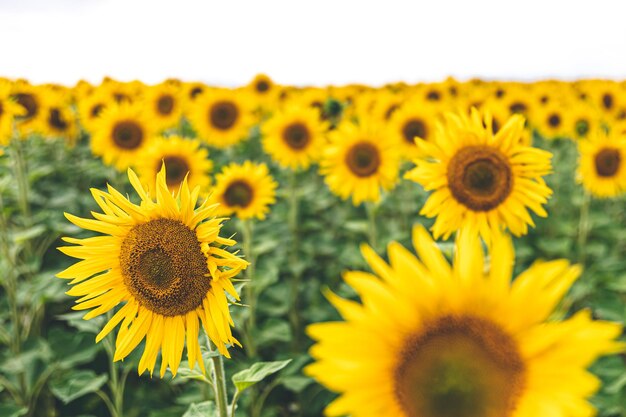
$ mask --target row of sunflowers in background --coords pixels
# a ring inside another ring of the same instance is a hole
[[[72,88],[0,79],[0,197],[3,283],[0,341],[1,416],[307,416],[328,415],[434,417],[469,416],[626,416],[626,381],[622,325],[626,320],[626,215],[623,208],[626,185],[626,83],[600,80],[524,83],[447,80],[439,83],[305,88],[279,85],[260,74],[246,87],[229,89],[171,79],[155,86],[105,79],[98,87],[82,81]],[[412,242],[418,257],[406,249]]]

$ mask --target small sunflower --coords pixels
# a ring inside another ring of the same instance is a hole
[[[534,226],[528,208],[540,216],[548,216],[543,206],[552,192],[541,177],[551,172],[550,153],[524,144],[522,140],[524,128],[524,118],[517,115],[512,116],[495,135],[482,119],[476,109],[472,109],[471,115],[448,113],[445,117],[445,125],[440,125],[432,141],[417,140],[420,156],[414,161],[417,166],[406,174],[407,178],[419,183],[428,191],[434,191],[425,204],[420,213],[428,217],[437,217],[432,229],[436,238],[443,236],[446,240],[454,231],[464,228],[471,229],[473,233],[478,233],[488,242],[491,235],[506,227],[516,236],[527,234],[528,225]]]
[[[91,132],[95,129],[96,123],[99,117],[108,106],[113,105],[113,102],[107,92],[98,89],[87,96],[79,100],[77,104],[79,118],[82,126],[86,131]]]
[[[144,154],[153,140],[154,133],[152,120],[142,105],[123,102],[119,104],[111,104],[102,113],[94,127],[91,143],[93,153],[102,157],[104,162],[109,165],[115,165],[118,169],[123,170],[136,162],[138,157]]]
[[[212,162],[208,157],[208,151],[200,147],[200,142],[195,139],[186,139],[176,136],[157,139],[140,159],[136,165],[139,176],[143,184],[154,184],[162,165],[166,167],[166,183],[170,192],[175,192],[186,178],[190,188],[200,187],[200,195],[206,195],[211,181],[209,174],[213,166]]]
[[[438,116],[431,105],[427,102],[421,99],[416,100],[414,99],[406,102],[402,105],[394,112],[389,121],[389,132],[401,146],[401,152],[405,158],[411,159],[417,156],[417,147],[415,143],[415,138],[420,138],[427,141],[434,135],[435,129],[435,124]]]
[[[237,242],[218,236],[224,219],[212,217],[217,207],[206,202],[195,210],[199,189],[190,190],[185,180],[175,196],[167,189],[165,168],[158,174],[156,184],[156,202],[151,198],[133,171],[129,169],[128,173],[131,184],[142,200],[137,206],[109,185],[108,192],[92,189],[92,194],[104,213],[93,213],[94,219],[84,219],[66,213],[67,219],[81,228],[98,232],[104,235],[85,239],[63,238],[65,242],[76,245],[58,248],[65,254],[82,260],[56,275],[60,278],[71,279],[72,288],[66,294],[79,297],[75,310],[93,309],[83,319],[90,319],[114,309],[118,304],[123,303],[96,337],[96,343],[119,325],[114,361],[122,360],[134,350],[145,337],[146,343],[138,368],[140,374],[147,370],[152,374],[160,350],[162,354],[160,376],[164,376],[167,366],[176,375],[186,341],[189,365],[192,369],[196,363],[205,371],[198,341],[200,323],[222,355],[229,357],[227,345],[238,344],[231,332],[232,320],[229,311],[227,293],[234,299],[240,299],[230,280],[248,265],[245,261],[223,249]]]
[[[182,116],[182,107],[181,90],[179,86],[170,82],[166,82],[147,89],[144,96],[145,105],[150,113],[158,131],[177,126]]]
[[[222,169],[221,173],[216,175],[214,187],[209,198],[212,202],[219,203],[218,214],[223,215],[235,214],[238,218],[243,220],[255,217],[260,220],[264,220],[269,210],[269,205],[274,204],[276,200],[276,189],[278,185],[271,176],[267,166],[263,163],[254,163],[246,160],[243,164],[232,163]]]
[[[596,197],[614,197],[626,191],[626,135],[619,132],[606,133],[604,129],[597,129],[589,134],[588,138],[579,141],[579,156],[578,179],[586,190]]]
[[[391,190],[397,182],[400,155],[397,142],[390,138],[379,126],[371,126],[365,123],[358,126],[352,123],[344,122],[334,131],[329,134],[330,143],[326,148],[320,164],[320,171],[332,192],[345,199],[351,196],[353,204],[357,205],[364,201],[376,202],[380,200],[381,190]]]
[[[573,133],[571,129],[573,125],[571,118],[571,110],[553,99],[551,103],[540,106],[534,108],[531,116],[535,123],[537,129],[543,137],[550,139],[571,137]]]
[[[314,108],[297,107],[291,106],[282,111],[278,111],[261,126],[263,149],[281,166],[295,170],[300,168],[305,169],[313,162],[318,160],[326,143],[325,134],[328,126],[325,122],[320,122],[319,111]]]
[[[257,74],[248,86],[247,90],[249,91],[250,95],[259,107],[268,110],[276,106],[280,95],[280,87],[274,83],[270,77],[264,74]]]
[[[512,281],[514,254],[512,241],[499,235],[491,249],[490,268],[485,270],[485,259],[478,237],[463,233],[457,242],[454,264],[450,265],[426,231],[419,226],[413,230],[413,244],[419,259],[395,241],[389,245],[389,265],[364,244],[362,252],[375,274],[352,271],[344,273],[344,280],[361,298],[361,303],[327,294],[345,321],[313,324],[306,331],[317,342],[309,351],[316,361],[304,369],[306,373],[341,395],[325,409],[327,416],[380,417],[497,417],[591,416],[595,411],[587,399],[600,385],[600,380],[586,370],[599,356],[623,351],[625,345],[615,340],[622,332],[618,323],[593,320],[589,311],[580,311],[564,321],[549,318],[582,270],[564,260],[536,263]]]
[[[193,126],[198,133],[198,137],[210,145],[219,148],[227,148],[247,138],[251,127],[254,122],[251,111],[249,97],[242,91],[215,89],[206,92],[195,100],[188,115]]]
[[[26,82],[17,82],[13,85],[11,97],[17,104],[21,106],[24,110],[16,119],[16,127],[21,135],[27,135],[31,133],[40,132],[42,121],[42,105],[45,99],[46,90],[42,88],[30,85]]]
[[[11,97],[11,83],[0,80],[0,146],[4,145],[8,145],[13,135],[15,117],[26,114],[26,110],[16,102],[14,98]]]

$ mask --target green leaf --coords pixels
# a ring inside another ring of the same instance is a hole
[[[291,362],[291,359],[283,361],[265,362],[260,362],[256,363],[249,368],[233,375],[232,380],[236,388],[240,392],[261,381],[266,377],[281,370]]]
[[[94,371],[88,370],[79,370],[65,373],[58,378],[53,379],[50,384],[50,388],[53,394],[64,403],[67,404],[76,399],[90,393],[97,391],[106,382],[108,378],[106,374],[97,376]]]
[[[42,225],[37,225],[30,228],[16,232],[12,233],[12,238],[15,243],[22,243],[33,238],[37,237],[46,231],[46,227]]]
[[[22,416],[28,412],[28,409],[25,407],[21,407],[15,404],[0,404],[0,415],[4,417],[18,417]]]
[[[206,401],[201,403],[192,403],[182,417],[218,417],[218,412],[217,407],[213,401]]]

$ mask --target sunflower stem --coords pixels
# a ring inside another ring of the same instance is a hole
[[[240,220],[242,231],[243,239],[242,243],[244,255],[249,262],[246,272],[247,279],[249,280],[244,287],[246,303],[249,309],[249,314],[245,329],[246,349],[249,357],[256,357],[256,347],[251,333],[256,324],[256,294],[253,280],[255,269],[255,256],[252,249],[253,229],[252,220]]]
[[[29,187],[27,176],[27,171],[26,162],[24,156],[23,142],[21,138],[14,138],[11,144],[14,174],[16,178],[16,182],[18,187],[18,198],[20,209],[24,218],[25,226],[29,228],[32,224],[32,221],[30,207],[28,199]]]
[[[591,198],[590,194],[585,190],[584,192],[582,205],[581,205],[579,222],[578,233],[578,261],[583,267],[586,260],[586,246],[589,229],[590,229],[589,214]]]
[[[299,289],[302,271],[298,262],[299,248],[299,234],[298,221],[299,213],[298,208],[297,171],[290,171],[289,192],[289,201],[288,224],[289,229],[292,236],[292,245],[289,260],[290,268],[294,275],[291,284],[291,292],[290,296],[291,302],[289,317],[292,327],[293,334],[292,343],[292,348],[294,352],[298,351],[299,343],[300,318],[298,309]]]
[[[215,390],[215,396],[218,413],[218,417],[229,417],[228,402],[226,386],[225,373],[223,359],[221,354],[214,355],[216,349],[207,334],[207,341],[208,349],[210,353],[213,373],[213,383]]]
[[[371,202],[367,202],[365,205],[367,214],[368,222],[368,238],[370,246],[377,252],[378,246],[377,248],[378,234],[376,220],[376,207],[375,203]]]

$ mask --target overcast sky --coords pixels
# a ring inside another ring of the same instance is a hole
[[[82,77],[96,83],[105,75],[124,80],[139,79],[152,84],[170,76],[222,85],[245,85],[258,71],[267,73],[278,82],[289,84],[339,84],[353,82],[376,84],[399,80],[411,82],[440,80],[450,75],[463,79],[471,77],[514,79],[601,77],[626,79],[626,1],[503,1],[472,0],[386,1],[344,0],[287,1],[267,0],[246,1],[132,0],[0,0],[0,76],[25,77],[34,82],[56,82],[72,84]]]

